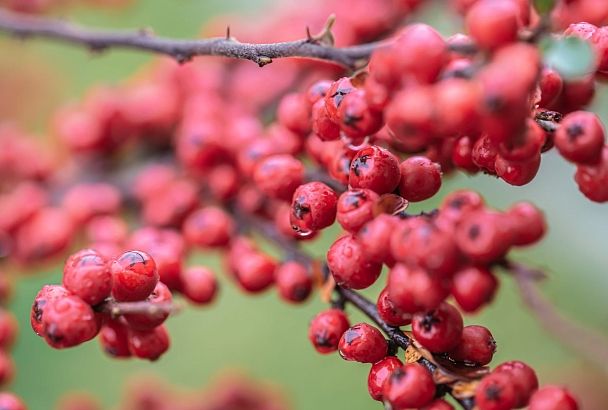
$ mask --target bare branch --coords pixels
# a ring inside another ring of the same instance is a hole
[[[110,299],[97,306],[96,310],[100,312],[108,313],[114,318],[128,314],[143,314],[151,317],[152,318],[169,314],[173,314],[179,311],[182,308],[176,304],[171,302],[161,303],[152,303],[148,301],[126,302],[118,302],[112,299]]]

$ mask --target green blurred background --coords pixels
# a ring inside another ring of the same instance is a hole
[[[28,318],[31,301],[42,284],[60,282],[60,268],[56,266],[19,280],[11,306],[21,324],[21,334],[13,354],[19,373],[10,389],[23,396],[32,410],[51,409],[62,392],[73,390],[93,392],[108,406],[118,403],[125,380],[147,372],[159,375],[173,383],[188,387],[202,387],[222,369],[238,369],[281,386],[296,409],[372,409],[381,407],[369,398],[366,387],[368,366],[345,362],[336,355],[326,357],[315,353],[306,338],[308,320],[324,306],[317,298],[301,307],[286,306],[273,291],[257,297],[243,295],[224,279],[219,302],[209,308],[189,309],[167,322],[173,339],[170,351],[157,363],[112,360],[102,354],[96,341],[65,351],[52,350],[31,332]],[[518,200],[531,200],[545,211],[551,229],[543,244],[517,254],[521,260],[546,269],[551,278],[543,286],[543,291],[564,313],[605,333],[608,322],[608,241],[608,209],[585,199],[577,190],[572,177],[575,169],[552,152],[544,156],[540,174],[530,185],[516,189],[490,177],[453,176],[447,179],[437,199],[424,204],[425,209],[433,208],[441,197],[457,187],[473,188],[483,193],[491,205],[502,208]],[[152,57],[134,52],[115,51],[95,56],[85,50],[37,41],[24,42],[0,39],[0,119],[17,118],[26,129],[40,132],[57,106],[81,95],[90,85],[121,82]],[[567,383],[583,400],[586,409],[608,409],[608,400],[604,386],[608,379],[597,364],[584,362],[543,330],[523,305],[511,280],[505,277],[495,303],[479,315],[467,318],[468,323],[480,323],[489,327],[499,343],[495,363],[511,359],[525,360],[538,369],[542,383]],[[273,2],[268,0],[146,0],[120,10],[71,10],[65,14],[77,21],[101,27],[152,27],[159,34],[177,37],[195,37],[205,21],[223,12],[245,14],[268,13]],[[422,12],[418,19],[437,23],[447,35],[458,29],[458,20],[445,19],[444,3],[438,0]],[[608,94],[601,91],[594,107],[608,121]],[[336,232],[328,232],[311,250],[322,255]],[[194,260],[219,268],[217,255],[197,255]]]

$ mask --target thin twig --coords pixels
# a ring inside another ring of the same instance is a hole
[[[333,47],[325,41],[319,41],[330,36],[331,18],[325,29],[318,35],[297,41],[262,44],[241,43],[229,36],[196,40],[174,39],[155,36],[150,30],[122,31],[113,31],[89,28],[61,20],[24,15],[0,9],[0,31],[11,34],[24,39],[34,37],[56,40],[87,47],[94,51],[101,51],[111,48],[126,48],[168,55],[180,62],[186,62],[196,56],[208,55],[250,60],[261,66],[271,63],[273,59],[292,57],[310,58],[332,62],[352,70],[360,68],[366,64],[372,52],[384,43],[378,42],[340,48]]]
[[[172,302],[156,303],[152,303],[148,301],[126,302],[118,302],[112,299],[110,299],[95,307],[97,311],[110,314],[114,318],[129,314],[144,314],[152,318],[178,312],[181,308],[180,306]]]

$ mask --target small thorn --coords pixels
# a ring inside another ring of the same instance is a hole
[[[308,26],[306,26],[306,32],[307,40],[308,42],[312,42],[314,40],[310,30],[310,27]]]
[[[229,24],[226,29],[226,40],[231,40],[231,30]]]
[[[149,27],[139,28],[138,33],[139,35],[145,37],[152,37],[154,36],[154,32],[152,28]]]
[[[188,54],[180,53],[176,53],[175,55],[174,53],[174,57],[179,64],[183,64],[188,62],[192,60],[192,55]]]
[[[272,63],[272,59],[268,57],[264,56],[260,56],[254,61],[259,65],[257,66],[262,67],[268,64]]]

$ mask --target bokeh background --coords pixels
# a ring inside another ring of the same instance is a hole
[[[223,369],[239,369],[281,387],[295,409],[343,409],[356,410],[380,408],[367,394],[366,383],[368,366],[343,361],[337,355],[321,356],[314,352],[306,337],[308,320],[324,306],[317,296],[303,306],[293,307],[280,302],[274,291],[255,297],[243,294],[223,278],[220,299],[212,307],[200,309],[190,308],[168,321],[172,342],[171,350],[156,363],[111,360],[102,354],[96,342],[63,351],[52,350],[30,330],[28,314],[33,297],[43,284],[60,282],[59,264],[20,277],[11,306],[20,323],[21,333],[13,355],[19,372],[10,389],[22,396],[33,410],[51,409],[62,392],[73,390],[95,393],[107,407],[118,403],[126,380],[147,373],[156,374],[175,384],[187,387],[203,386]],[[458,187],[473,188],[483,193],[491,205],[501,209],[518,200],[531,200],[545,211],[550,227],[549,234],[539,246],[518,253],[517,257],[530,264],[546,269],[551,278],[541,286],[544,293],[565,315],[608,334],[608,207],[589,202],[578,192],[573,180],[574,168],[553,153],[547,153],[537,178],[525,187],[515,188],[491,177],[456,175],[446,179],[439,195],[416,209],[432,209],[445,194]],[[39,41],[25,42],[0,38],[0,120],[12,119],[43,138],[53,111],[60,105],[80,96],[92,85],[120,83],[153,57],[148,55],[121,50],[95,55],[83,49]],[[480,323],[490,328],[499,344],[495,362],[520,358],[538,369],[542,383],[567,383],[583,401],[585,410],[608,409],[606,388],[608,363],[585,362],[540,327],[538,322],[523,305],[511,279],[505,276],[495,303],[480,314],[466,319],[468,323]],[[107,28],[151,27],[159,34],[176,37],[193,37],[199,35],[203,23],[223,13],[255,17],[267,15],[279,3],[304,8],[300,1],[242,0],[145,0],[117,10],[70,9],[59,13],[78,22]],[[446,11],[445,1],[434,1],[418,15],[417,20],[435,23],[446,35],[459,30],[460,22]],[[608,94],[602,88],[593,107],[608,124]],[[321,256],[337,232],[327,232],[310,250]],[[218,254],[193,255],[193,260],[213,266],[221,273]],[[232,25],[232,33],[238,37],[238,27]],[[378,289],[371,289],[370,294],[377,294]]]

